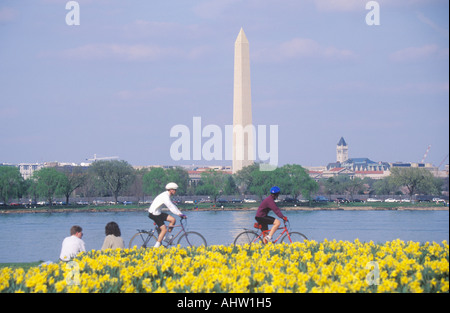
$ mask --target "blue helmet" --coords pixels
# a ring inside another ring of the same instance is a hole
[[[280,193],[281,190],[280,189],[278,186],[275,186],[271,188],[270,193],[272,194],[276,194]]]

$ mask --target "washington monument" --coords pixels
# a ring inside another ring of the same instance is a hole
[[[253,164],[255,159],[254,128],[252,122],[251,88],[250,73],[249,43],[242,28],[241,29],[235,42],[234,77],[233,117],[233,147],[232,172],[236,173],[244,167]]]

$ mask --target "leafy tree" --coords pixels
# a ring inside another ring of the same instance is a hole
[[[31,201],[35,203],[37,202],[39,197],[39,193],[37,191],[37,183],[35,179],[31,178],[24,180],[24,190],[28,196],[33,200]]]
[[[226,180],[224,183],[223,193],[227,195],[234,195],[238,193],[238,188],[232,175],[227,175]]]
[[[187,192],[189,180],[189,175],[187,171],[180,167],[165,169],[161,168],[153,168],[149,171],[143,175],[143,189],[145,193],[150,195],[155,196],[165,190],[165,185],[170,182],[175,182],[178,186],[177,195],[185,195]]]
[[[318,188],[318,184],[311,178],[301,165],[289,164],[271,171],[260,171],[258,166],[249,166],[237,173],[236,180],[247,185],[247,191],[258,196],[262,199],[265,195],[269,194],[270,188],[276,185],[280,187],[282,194],[291,195],[296,198],[301,194],[307,199],[311,199],[311,194],[315,192]]]
[[[145,197],[145,193],[143,189],[143,177],[149,170],[145,168],[141,168],[143,169],[136,169],[135,172],[135,178],[133,182],[130,186],[128,190],[129,194],[138,198],[138,203],[142,196],[143,201]]]
[[[87,180],[87,173],[83,172],[81,168],[77,167],[73,167],[71,172],[64,172],[66,179],[61,181],[60,189],[62,193],[66,198],[66,203],[68,206],[70,196],[75,189],[79,188],[85,184]]]
[[[416,193],[433,194],[438,193],[439,191],[436,184],[436,180],[431,172],[426,169],[420,168],[393,168],[391,171],[391,176],[392,182],[398,186],[404,186],[408,189],[408,193],[411,199]]]
[[[258,196],[262,200],[265,195],[269,194],[271,188],[274,184],[274,177],[279,173],[273,173],[276,171],[260,171],[259,168],[251,172],[251,183],[248,187],[249,192]],[[282,188],[282,186],[279,187]]]
[[[340,184],[338,180],[334,177],[330,177],[327,179],[322,181],[323,189],[324,193],[328,195],[329,198],[332,194],[340,194]]]
[[[0,198],[5,206],[11,198],[17,197],[21,191],[23,184],[23,179],[18,168],[11,166],[0,166]]]
[[[179,187],[177,190],[177,195],[186,195],[187,193],[188,186],[189,180],[189,176],[188,172],[184,169],[180,167],[175,167],[177,168],[170,168],[166,170],[167,174],[167,182],[176,182]]]
[[[233,175],[234,177],[235,182],[241,193],[246,193],[244,192],[249,191],[249,188],[252,184],[252,178],[253,180],[252,174],[254,171],[259,170],[259,164],[257,163],[252,163],[254,164],[245,167]]]
[[[356,177],[352,179],[349,178],[344,182],[343,187],[344,192],[349,195],[351,200],[353,200],[353,195],[358,194],[364,190],[365,188],[363,180],[360,178]]]
[[[347,176],[339,176],[335,177],[331,177],[323,181],[324,190],[329,197],[333,194],[345,194],[349,196],[353,200],[353,195],[358,194],[365,190],[366,186],[364,180],[357,177],[352,179]]]
[[[36,191],[40,196],[45,198],[49,203],[50,207],[52,205],[55,194],[62,194],[61,187],[65,182],[67,180],[66,176],[62,173],[53,168],[42,168],[35,172],[32,177],[36,182]]]
[[[276,175],[275,180],[275,184],[278,184],[282,189],[283,194],[288,194],[296,198],[301,194],[306,199],[311,199],[311,194],[317,191],[318,185],[309,175],[304,168],[299,165],[293,164],[286,164],[281,169],[277,169],[273,172]],[[283,193],[283,189],[286,190]]]
[[[201,177],[201,181],[196,189],[196,195],[208,195],[212,197],[216,204],[217,199],[220,195],[224,194],[228,184],[229,184],[228,176],[229,174],[213,170],[207,171],[202,173]]]
[[[386,177],[378,180],[373,183],[373,188],[376,194],[379,195],[387,195],[394,194],[398,191],[399,187],[398,185],[394,183],[394,182],[391,176]]]
[[[91,173],[99,178],[103,182],[114,197],[116,204],[118,201],[118,197],[120,193],[124,190],[132,183],[135,178],[134,168],[127,162],[123,160],[100,160],[92,163],[89,169]]]
[[[168,176],[166,172],[163,168],[152,168],[149,172],[145,173],[142,179],[143,179],[143,189],[145,193],[151,195],[151,196],[155,196],[164,191],[165,186],[168,182]]]
[[[93,172],[88,172],[85,183],[77,189],[82,197],[88,197],[105,196],[105,195],[109,196],[111,195],[107,189],[104,182],[97,176],[92,173]]]

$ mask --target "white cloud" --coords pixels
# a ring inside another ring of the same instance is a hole
[[[199,37],[207,36],[211,35],[211,31],[209,29],[202,27],[197,24],[187,24],[187,25],[179,23],[154,21],[139,19],[122,27],[120,30],[125,37],[138,38],[144,38],[148,37],[157,38],[170,38],[173,40],[198,38]]]
[[[350,11],[363,10],[365,9],[365,4],[369,1],[357,0],[313,0],[314,3],[316,7],[319,11],[337,11],[346,12]]]
[[[209,46],[199,46],[183,49],[172,47],[167,47],[159,45],[135,44],[87,44],[84,45],[60,51],[52,52],[43,52],[39,55],[42,57],[57,57],[75,59],[93,60],[106,59],[119,59],[129,61],[154,61],[169,57],[172,58],[177,58],[196,59],[208,53],[212,50]]]
[[[120,58],[130,60],[137,60],[141,59],[150,60],[155,60],[165,55],[171,54],[175,54],[174,50],[157,46],[136,44],[137,45],[111,44],[88,44],[85,45],[65,50],[58,53],[61,56],[70,58],[89,59],[114,58]]]
[[[437,45],[433,44],[426,45],[419,47],[410,47],[400,50],[396,51],[390,55],[390,60],[397,62],[407,62],[414,61],[440,55],[445,55],[445,51],[440,49]],[[448,48],[447,53],[448,55]]]
[[[306,38],[295,38],[282,43],[275,48],[269,48],[260,50],[255,53],[255,59],[265,61],[281,61],[287,59],[314,58],[329,59],[348,60],[356,58],[356,54],[352,51],[347,49],[340,49],[336,47],[323,45],[314,40]]]

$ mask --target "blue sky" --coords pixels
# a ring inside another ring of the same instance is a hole
[[[375,161],[420,161],[429,145],[431,145],[426,161],[438,166],[449,151],[449,2],[445,0],[415,0],[377,1],[380,8],[380,25],[366,25],[366,0],[274,0],[160,1],[80,0],[80,26],[66,25],[66,0],[0,0],[0,161],[9,163],[54,161],[79,163],[94,156],[118,156],[134,165],[169,164],[232,164],[228,161],[172,161],[169,149],[176,139],[169,136],[172,126],[183,124],[192,129],[193,116],[202,117],[202,125],[213,124],[223,127],[232,123],[234,42],[242,26],[250,43],[253,119],[254,125],[279,125],[278,145],[279,165],[294,163],[306,166],[325,165],[336,160],[336,145],[342,135],[349,144],[349,157],[367,157]]]

